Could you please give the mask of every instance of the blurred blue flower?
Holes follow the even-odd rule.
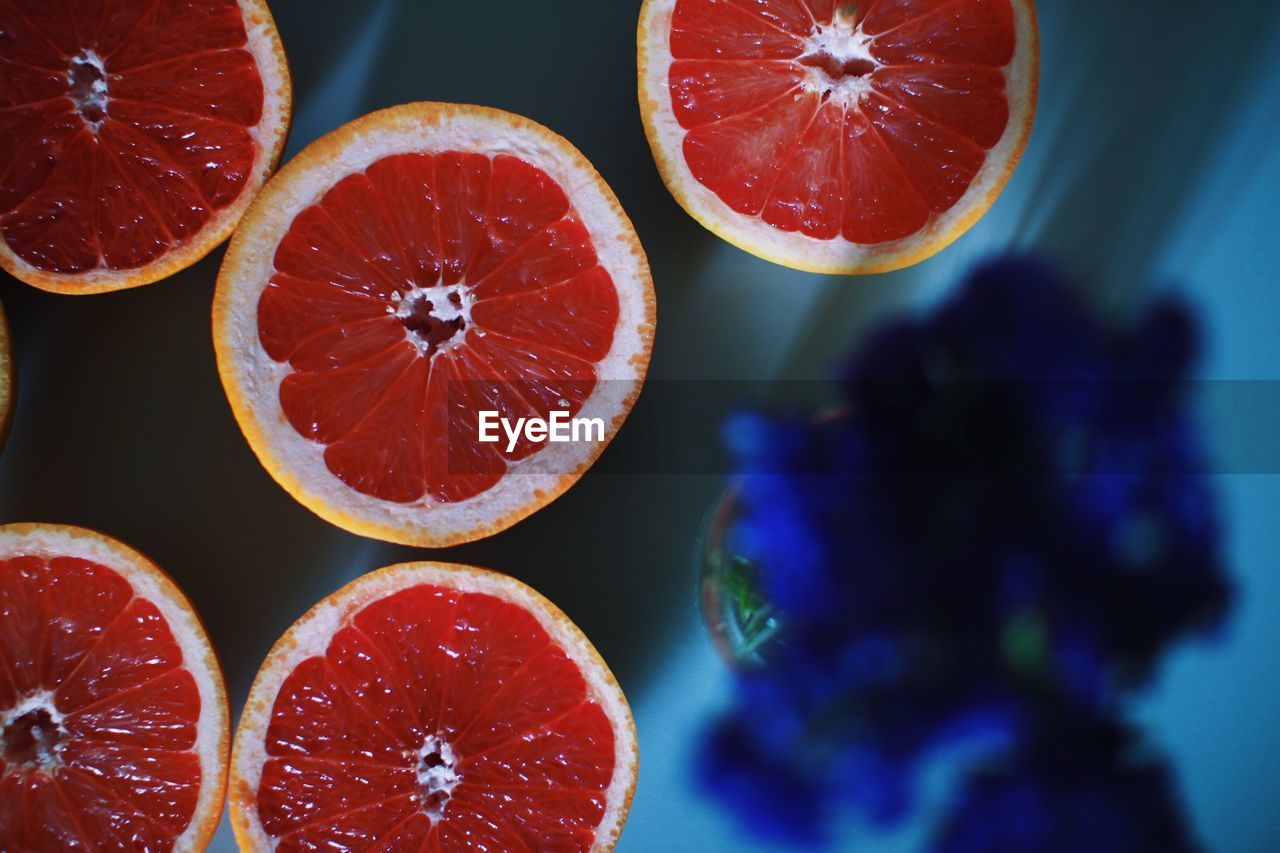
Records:
[[[1176,809],[1158,810],[1168,793],[1137,790],[1151,774],[1120,766],[1121,750],[1077,742],[1083,763],[1061,789],[1052,783],[1059,768],[1035,747],[1050,725],[1069,721],[1081,738],[1109,729],[1124,693],[1142,685],[1173,642],[1221,622],[1232,593],[1220,559],[1220,522],[1205,477],[1206,461],[1185,400],[1198,351],[1193,322],[1185,308],[1162,301],[1124,330],[1106,325],[1043,264],[1008,258],[981,267],[952,301],[926,317],[889,324],[867,342],[841,373],[842,405],[835,416],[778,418],[746,411],[728,420],[724,442],[737,461],[732,513],[720,543],[753,587],[742,600],[767,602],[773,629],[737,678],[737,699],[710,739],[703,766],[707,784],[754,826],[798,840],[820,843],[834,808],[853,805],[871,822],[894,822],[911,812],[915,779],[925,762],[945,749],[993,737],[1013,773],[975,782],[941,843],[943,851],[1028,849],[1019,833],[1046,831],[1109,795],[1151,798],[1147,814],[1167,823],[1123,850],[1156,850],[1144,838],[1182,838]],[[1016,799],[1031,809],[1002,828],[974,816]],[[1098,832],[1120,815],[1088,812]]]
[[[1001,765],[991,767],[970,779],[951,818],[943,826],[935,846],[936,853],[1005,853],[1034,850],[1044,853],[1133,853],[1139,851],[1186,853],[1198,849],[1184,827],[1166,768],[1136,750],[1129,735],[1112,724],[1065,725],[1057,725],[1041,739],[1027,745]]]

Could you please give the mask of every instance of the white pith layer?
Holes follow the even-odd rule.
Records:
[[[872,40],[849,18],[839,15],[830,25],[818,24],[813,33],[805,40],[805,49],[802,56],[825,54],[842,63],[854,60],[863,60],[880,67],[870,50]],[[811,67],[807,70],[803,86],[808,91],[822,94],[829,93],[832,100],[847,107],[857,104],[863,96],[872,89],[866,77],[847,77],[835,80],[818,68]]]
[[[5,732],[11,724],[30,712],[43,710],[49,715],[51,723],[61,734],[65,734],[61,726],[64,716],[57,707],[52,693],[44,688],[19,698],[15,705],[0,714],[0,733]],[[61,744],[55,745],[51,751],[41,744],[37,746],[36,764],[39,770],[47,773],[61,765]],[[18,765],[9,764],[4,775],[18,771]],[[0,555],[0,559],[4,559],[6,555]]]
[[[419,768],[417,775],[420,795],[424,801],[437,794],[444,795],[439,803],[425,805],[424,812],[434,823],[443,819],[448,800],[461,780],[455,768],[457,759],[450,744],[435,736],[428,736],[423,745],[415,755]],[[436,766],[426,766],[424,763],[431,754],[439,754],[444,763]]]
[[[72,98],[83,119],[90,129],[96,133],[102,122],[87,118],[86,113],[95,110],[105,113],[108,105],[108,85],[106,77],[105,67],[101,58],[93,49],[87,49],[72,60],[71,68],[80,63],[87,64],[97,70],[103,77],[94,80],[89,90],[82,99]]]
[[[431,303],[431,316],[442,322],[449,322],[460,318],[465,324],[462,330],[439,346],[438,351],[447,351],[463,343],[471,326],[471,309],[475,302],[473,288],[463,283],[451,285],[438,284],[428,287],[413,286],[403,293],[393,294],[392,301],[396,304],[388,307],[388,312],[403,321],[413,316],[416,303],[425,300]],[[424,356],[429,355],[429,346],[421,337],[406,329],[406,339]]]

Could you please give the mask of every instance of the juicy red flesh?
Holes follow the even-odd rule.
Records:
[[[296,432],[325,446],[325,465],[341,481],[361,493],[392,502],[458,502],[495,486],[511,462],[533,454],[542,446],[522,440],[509,454],[505,445],[478,442],[478,411],[497,411],[507,418],[547,417],[552,410],[577,414],[597,382],[597,365],[611,349],[620,311],[616,287],[598,259],[591,236],[557,183],[543,171],[516,157],[449,152],[391,155],[339,181],[318,202],[297,215],[276,251],[273,275],[258,304],[259,338],[268,356],[293,368],[280,385],[280,403]]]
[[[677,0],[672,19],[670,89],[676,118],[684,130],[683,153],[693,176],[737,213],[759,218],[781,231],[875,245],[907,237],[953,207],[969,189],[987,157],[1003,136],[1010,118],[1004,69],[1013,59],[1016,45],[1011,0],[866,0],[852,4],[830,0]],[[870,58],[842,58],[811,48],[810,35],[848,13],[869,41]],[[867,81],[869,90],[850,103],[833,94],[837,84],[854,78]]]
[[[39,270],[71,274],[102,268],[121,270],[141,267],[191,239],[216,212],[237,200],[249,180],[259,148],[250,131],[261,121],[265,92],[236,0],[64,0],[0,0],[0,235],[15,254]]]
[[[352,849],[456,850],[589,850],[603,815],[615,761],[614,734],[605,712],[591,699],[581,673],[529,612],[492,596],[421,585],[397,592],[362,609],[335,634],[324,654],[304,660],[286,678],[276,698],[266,736],[266,759],[258,792],[258,814],[266,833],[279,840],[279,851],[315,850],[334,844]],[[423,749],[439,742],[448,743],[457,785],[446,795],[430,792],[418,771],[445,763],[441,750]],[[443,814],[428,815],[443,803]]]
[[[192,820],[201,784],[199,757],[193,752],[200,709],[199,691],[163,616],[151,602],[134,596],[131,585],[113,570],[78,558],[19,556],[0,560],[0,717],[4,750],[0,759],[0,850],[82,849],[87,848],[168,850]]]

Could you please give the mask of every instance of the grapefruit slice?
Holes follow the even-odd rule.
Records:
[[[442,546],[489,535],[514,523],[557,497],[585,471],[612,437],[637,397],[647,368],[654,326],[655,301],[648,265],[633,228],[610,190],[584,157],[566,141],[528,119],[482,107],[418,103],[372,113],[313,143],[268,183],[238,230],[225,257],[214,301],[214,334],[219,370],[235,415],[259,459],[282,486],[318,515],[353,532],[407,544]],[[514,424],[520,418],[548,418],[554,413],[600,423],[590,441],[481,443],[478,414],[495,411]]]
[[[1022,156],[1034,118],[1038,84],[1039,47],[1034,0],[645,0],[639,26],[639,93],[645,128],[662,177],[678,202],[709,230],[750,253],[796,269],[841,275],[885,272],[914,264],[940,251],[969,229],[997,198]]]
[[[291,88],[283,51],[265,0],[103,0],[56,4],[45,0],[0,0],[0,267],[38,288],[77,295],[109,291],[152,283],[198,261],[229,234],[281,155],[290,112]]]
[[[216,828],[225,794],[229,717],[221,674],[207,638],[189,602],[159,568],[123,543],[84,529],[52,525],[17,524],[0,527],[0,777],[0,849],[8,851],[87,849],[203,851]]]
[[[597,851],[613,849],[625,821],[637,776],[636,734],[629,708],[616,681],[587,639],[556,607],[528,587],[503,575],[464,566],[425,562],[396,565],[364,576],[318,604],[280,638],[257,675],[235,737],[230,788],[231,819],[242,850],[392,850]]]

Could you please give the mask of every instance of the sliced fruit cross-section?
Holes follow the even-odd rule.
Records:
[[[636,737],[630,711],[611,673],[583,635],[554,606],[520,582],[487,571],[440,563],[413,563],[372,572],[320,603],[284,634],[258,673],[236,736],[230,793],[233,826],[243,850],[389,850],[597,851],[613,849],[626,817],[637,773]]]
[[[270,182],[236,234],[219,276],[214,321],[219,368],[236,416],[264,466],[300,501],[328,520],[359,533],[412,544],[443,545],[491,534],[526,516],[564,491],[600,453],[636,399],[647,367],[654,325],[654,298],[648,266],[630,223],[598,174],[570,144],[527,119],[478,107],[417,103],[371,114],[314,143]],[[563,416],[600,421],[605,442],[480,441],[480,412],[493,412],[509,421]]]
[[[14,524],[0,528],[0,849],[8,851],[89,849],[202,851],[206,846],[221,814],[226,782],[229,717],[221,674],[209,643],[188,601],[159,568],[121,543],[87,530],[50,525]]]
[[[291,91],[282,48],[264,0],[69,0],[0,0],[0,267],[39,288],[82,295],[154,282],[199,260],[228,235],[280,157],[289,118]]]
[[[765,259],[800,269],[843,274],[881,272],[911,265],[941,250],[972,226],[988,209],[1009,179],[1026,145],[1034,117],[1038,80],[1038,40],[1033,0],[645,0],[639,27],[640,103],[650,143],[666,185],[685,209],[715,234]]]

